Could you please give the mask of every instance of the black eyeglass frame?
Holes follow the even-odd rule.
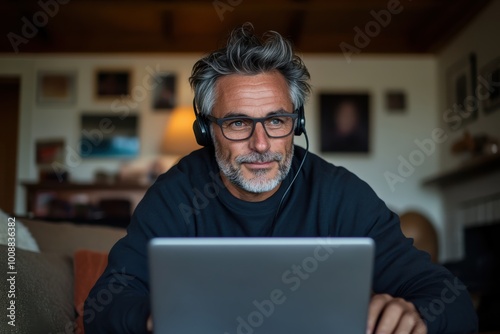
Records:
[[[298,117],[298,113],[282,113],[278,114],[273,114],[265,117],[257,118],[250,117],[246,116],[233,116],[222,118],[217,118],[210,115],[204,116],[210,121],[217,124],[220,128],[222,133],[225,138],[231,141],[242,141],[247,140],[252,137],[257,123],[261,123],[267,136],[270,138],[283,138],[288,136],[293,133],[297,125],[295,121],[296,121]],[[227,137],[222,127],[222,123],[226,121],[237,120],[243,120],[241,119],[249,120],[253,120],[252,129],[248,137],[240,139],[232,139]],[[264,122],[269,119],[275,118],[278,117],[291,117],[294,123],[289,133],[285,135],[277,136],[272,136],[268,133]]]

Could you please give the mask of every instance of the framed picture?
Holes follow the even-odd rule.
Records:
[[[369,109],[370,97],[368,93],[327,93],[319,95],[319,100],[321,124],[320,132],[321,152],[339,152],[354,153],[358,152],[363,153],[369,152]]]
[[[80,156],[83,158],[134,158],[139,155],[140,147],[140,142],[138,132],[139,115],[131,114],[124,118],[115,114],[97,113],[85,113],[81,115],[81,136],[79,144],[80,146]]]
[[[450,119],[459,117],[462,120],[458,123],[450,122],[450,127],[454,130],[458,130],[463,126],[477,119],[478,115],[478,102],[475,95],[477,80],[477,74],[476,55],[473,53],[468,56],[458,61],[449,68],[448,69],[446,75],[447,94],[448,98],[447,103],[447,109],[451,110]]]
[[[97,99],[107,99],[118,98],[124,96],[130,95],[131,83],[131,71],[126,69],[98,69],[95,73],[95,94]]]
[[[41,105],[56,106],[60,105],[62,106],[66,106],[74,104],[76,100],[76,72],[40,71],[37,76],[37,104]]]
[[[406,95],[404,91],[396,90],[391,90],[386,92],[385,96],[386,102],[386,108],[389,112],[394,113],[403,113],[406,109]]]
[[[495,111],[500,109],[500,56],[484,66],[480,71],[478,86],[478,97],[481,102],[483,110],[488,113]]]
[[[59,162],[63,161],[64,157],[64,149],[65,143],[63,139],[46,139],[42,140],[37,140],[35,146],[36,144],[36,165],[49,165],[55,162]]]
[[[158,74],[154,81],[159,84],[155,88],[153,92],[153,109],[158,111],[163,110],[170,110],[176,107],[176,75],[169,73],[161,73],[163,74]]]

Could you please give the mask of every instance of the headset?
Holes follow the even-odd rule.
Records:
[[[193,129],[197,143],[201,146],[206,146],[204,147],[212,146],[213,144],[210,132],[210,122],[207,117],[197,111],[195,100],[193,100],[193,107],[196,119],[193,124]],[[297,137],[305,133],[305,117],[304,108],[302,104],[296,111],[298,115],[296,127],[294,133]]]

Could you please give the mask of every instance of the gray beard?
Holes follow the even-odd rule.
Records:
[[[221,171],[226,178],[234,185],[250,193],[262,193],[270,191],[277,187],[285,178],[288,174],[290,170],[294,151],[293,143],[290,151],[286,153],[285,159],[283,161],[283,154],[278,153],[266,152],[262,154],[254,152],[246,155],[239,156],[235,159],[236,167],[231,164],[223,155],[217,142],[214,141],[216,160]],[[258,169],[253,171],[253,176],[249,179],[245,179],[240,168],[242,163],[270,162],[273,161],[278,161],[278,173],[273,179],[267,179],[266,176],[269,170],[267,169]]]

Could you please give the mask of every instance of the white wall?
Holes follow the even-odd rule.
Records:
[[[442,218],[441,201],[438,193],[433,189],[421,187],[422,179],[438,172],[438,154],[424,155],[414,141],[430,140],[433,129],[437,127],[436,108],[437,104],[436,63],[434,57],[400,56],[358,56],[349,65],[342,56],[317,56],[305,55],[304,60],[310,70],[314,92],[306,108],[307,127],[311,145],[311,151],[318,153],[320,149],[319,128],[319,110],[317,94],[321,92],[369,92],[371,96],[371,146],[369,154],[321,154],[329,161],[335,164],[344,166],[365,180],[388,205],[398,213],[411,209],[415,209],[427,215],[436,226],[440,235]],[[405,91],[407,96],[407,110],[402,113],[391,113],[386,108],[384,99],[386,90],[396,89]],[[412,173],[399,174],[400,157],[408,161],[415,159],[415,153],[424,156]],[[391,187],[384,175],[387,171],[402,178]]]
[[[406,175],[391,189],[384,175],[386,171],[398,176],[399,156],[408,160],[410,155],[418,149],[414,141],[429,138],[432,131],[437,125],[437,109],[436,61],[433,57],[357,56],[349,65],[342,56],[304,55],[304,60],[312,75],[313,94],[306,108],[307,125],[312,152],[319,153],[319,116],[317,96],[318,92],[368,92],[371,96],[371,152],[366,155],[328,154],[323,157],[335,164],[347,167],[369,183],[383,200],[397,212],[412,208],[416,208],[429,216],[439,229],[442,220],[439,196],[431,190],[422,188],[420,184],[423,177],[436,173],[438,169],[438,160],[435,154],[426,157],[411,175]],[[192,96],[187,79],[194,63],[200,55],[167,55],[154,57],[125,55],[50,55],[38,56],[34,55],[23,57],[0,57],[0,74],[13,73],[20,75],[22,80],[21,105],[20,153],[18,164],[18,180],[37,180],[37,171],[34,160],[34,144],[36,140],[49,137],[63,137],[69,145],[77,151],[79,137],[79,116],[82,112],[93,111],[110,112],[110,103],[98,103],[92,94],[94,68],[113,67],[129,67],[133,69],[133,85],[141,85],[143,79],[149,75],[145,67],[178,73],[179,104],[190,105]],[[38,70],[75,70],[78,74],[78,97],[76,105],[68,108],[43,108],[35,103],[35,81]],[[158,155],[160,141],[165,124],[168,120],[168,114],[151,111],[151,99],[149,95],[137,108],[140,115],[141,158]],[[104,159],[85,160],[70,170],[72,180],[90,180],[97,169],[116,171],[122,161]],[[386,111],[384,103],[384,93],[390,89],[403,89],[407,95],[407,108],[404,113],[396,114]],[[18,186],[16,212],[24,213],[24,191]],[[304,138],[296,138],[299,144],[304,145]]]
[[[472,135],[483,133],[494,136],[500,140],[500,110],[490,113],[486,113],[480,108],[477,120],[468,123],[464,121],[464,127],[457,131],[451,131],[449,125],[455,125],[455,122],[445,121],[443,118],[445,112],[451,108],[446,98],[447,94],[446,85],[447,70],[462,58],[473,52],[476,54],[478,71],[486,64],[496,58],[500,57],[500,46],[498,34],[500,31],[500,1],[492,1],[438,56],[438,78],[440,92],[439,107],[439,111],[440,125],[443,129],[447,129],[450,136],[446,143],[444,143],[440,160],[441,169],[445,170],[456,167],[462,160],[468,157],[461,155],[453,155],[450,149],[453,142],[462,136],[464,130],[469,130]],[[478,98],[482,96],[483,90],[481,90]]]
[[[464,131],[467,130],[473,135],[485,134],[496,137],[500,141],[500,109],[486,114],[480,106],[477,119],[467,123],[467,118],[461,118],[463,127],[455,132],[450,127],[458,124],[458,122],[443,119],[445,115],[452,106],[447,98],[447,73],[452,66],[471,53],[476,53],[479,75],[484,65],[496,58],[500,57],[500,45],[498,35],[500,28],[500,1],[491,1],[489,5],[478,15],[474,19],[437,57],[438,69],[439,108],[438,112],[439,126],[447,132],[448,140],[440,146],[440,170],[444,171],[456,168],[464,161],[470,158],[469,154],[454,155],[451,151],[452,144],[463,136]],[[450,216],[443,224],[445,232],[444,240],[447,251],[446,257],[452,259],[459,257],[460,252],[457,245],[457,235],[461,235],[462,231],[460,222],[465,220],[465,217],[458,217]],[[490,184],[489,189],[484,186],[487,182],[483,178],[481,189],[475,189],[476,193],[482,190],[483,194],[498,189],[498,184]],[[476,97],[480,99],[484,93],[484,88]],[[451,192],[459,189],[455,186]],[[474,191],[469,191],[470,196]]]

